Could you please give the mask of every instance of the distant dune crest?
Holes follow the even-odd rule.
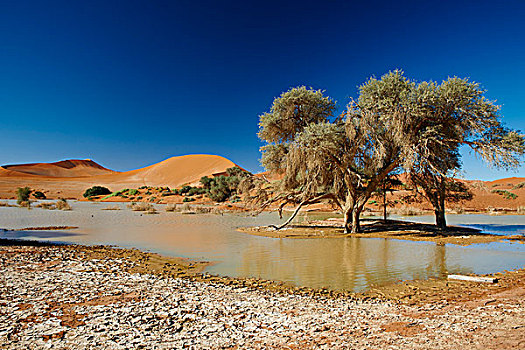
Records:
[[[41,163],[6,165],[0,168],[0,177],[20,178],[29,177],[35,180],[41,179],[48,181],[58,180],[63,181],[73,181],[87,184],[81,188],[91,184],[104,185],[112,187],[136,187],[144,185],[153,186],[167,186],[174,187],[184,184],[198,182],[201,177],[224,173],[226,169],[238,165],[223,157],[215,155],[205,155],[188,155],[173,157],[152,165],[135,170],[124,172],[118,172],[106,168],[89,159],[83,160],[65,160],[53,163]]]
[[[116,172],[106,168],[91,160],[87,159],[85,160],[73,159],[71,160],[64,160],[52,163],[38,163],[22,164],[6,165],[2,166],[4,169],[16,172],[33,175],[48,177],[80,177],[102,175],[116,173]]]

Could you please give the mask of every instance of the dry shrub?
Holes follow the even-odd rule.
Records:
[[[406,206],[404,206],[402,207],[397,209],[396,212],[398,215],[403,216],[412,216],[423,215],[424,213],[424,211],[418,208]]]
[[[475,181],[477,182],[472,182],[470,185],[471,188],[486,192],[489,192],[489,189],[485,183],[481,181]]]
[[[176,204],[167,204],[165,208],[165,211],[168,212],[174,212],[178,210],[176,209],[178,209]]]
[[[224,211],[220,209],[215,207],[210,209],[210,213],[218,215],[223,215]]]
[[[517,213],[517,214],[521,215],[525,215],[525,206],[522,206],[518,207],[516,211]]]
[[[55,205],[56,209],[60,210],[64,210],[69,211],[67,210],[72,210],[71,206],[69,204],[66,199],[59,199],[59,200],[55,202]]]
[[[152,204],[143,202],[140,202],[138,203],[133,202],[127,206],[130,208],[134,211],[150,211],[151,209],[155,210],[155,209]]]
[[[0,207],[12,207],[12,205],[11,205],[6,201],[0,201]]]
[[[152,205],[151,208],[149,208],[146,212],[145,210],[145,214],[157,214],[157,211]]]
[[[53,203],[44,202],[36,205],[36,207],[48,210],[54,210],[56,209],[56,205]]]
[[[113,205],[115,206],[109,206],[101,209],[104,210],[121,210],[121,208],[117,205]]]
[[[448,213],[453,214],[464,214],[465,210],[460,206],[456,206],[447,211]]]
[[[211,212],[211,208],[207,207],[198,206],[194,208],[194,211],[199,214],[204,214],[209,213]]]
[[[30,209],[31,205],[30,201],[20,201],[19,204],[20,207],[25,208],[26,208]]]
[[[180,205],[180,213],[183,214],[195,214],[196,212],[191,204],[187,203],[183,203],[181,207]]]

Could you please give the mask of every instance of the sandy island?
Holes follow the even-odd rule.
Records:
[[[514,242],[525,243],[525,236],[519,235],[504,236],[484,233],[476,229],[454,226],[449,226],[446,231],[440,231],[435,225],[416,223],[407,221],[391,220],[384,221],[376,219],[362,219],[361,222],[363,233],[344,234],[342,219],[330,219],[325,220],[312,221],[301,224],[291,224],[284,228],[279,230],[266,226],[262,226],[239,228],[238,231],[253,235],[277,238],[347,238],[351,237],[360,238],[376,238],[434,242],[438,244],[445,244],[468,245],[482,243],[489,243],[499,241],[510,241]]]

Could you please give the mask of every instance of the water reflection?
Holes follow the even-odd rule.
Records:
[[[363,290],[374,284],[382,284],[406,279],[425,278],[453,273],[486,273],[523,267],[525,262],[525,247],[519,244],[499,243],[466,247],[436,245],[428,242],[416,242],[380,239],[280,239],[252,236],[235,231],[236,227],[269,224],[278,221],[277,215],[265,213],[256,218],[239,215],[183,215],[176,213],[166,213],[159,206],[160,214],[146,215],[126,209],[121,203],[122,211],[108,211],[100,210],[105,206],[82,202],[72,202],[72,212],[50,211],[39,209],[0,208],[0,227],[11,228],[60,225],[81,227],[70,231],[19,231],[15,233],[0,233],[3,237],[67,241],[85,244],[110,244],[127,247],[135,247],[168,255],[181,256],[218,262],[208,268],[209,272],[224,275],[280,280],[297,285],[340,289]],[[496,225],[520,225],[522,218],[507,217],[507,223],[500,218]],[[484,223],[477,218],[476,222]]]

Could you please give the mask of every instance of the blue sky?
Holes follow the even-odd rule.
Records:
[[[525,129],[525,92],[521,82],[525,80],[525,1],[442,1],[433,3],[422,1],[296,1],[44,1],[6,1],[0,3],[0,164],[51,161],[72,158],[90,158],[112,169],[128,170],[152,164],[172,156],[193,153],[220,154],[252,171],[259,171],[258,115],[268,110],[274,97],[293,86],[304,85],[322,89],[337,101],[340,111],[357,92],[357,87],[372,75],[380,76],[389,70],[400,68],[412,79],[440,81],[454,75],[480,82],[487,91],[487,96],[501,104],[504,123],[514,129]],[[465,154],[464,165],[466,178],[491,179],[507,176],[525,176],[524,168],[508,173],[487,168],[471,155]]]

